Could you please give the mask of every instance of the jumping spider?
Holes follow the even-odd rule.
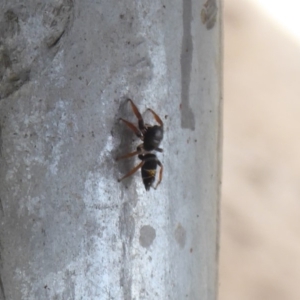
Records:
[[[151,186],[156,189],[162,180],[163,167],[161,163],[158,159],[156,155],[150,152],[155,150],[160,152],[164,151],[158,147],[163,138],[163,123],[159,116],[150,108],[146,109],[149,110],[159,125],[153,125],[145,124],[141,114],[131,99],[126,100],[130,102],[132,110],[138,120],[138,128],[132,123],[122,118],[119,118],[144,142],[137,147],[136,151],[126,154],[117,158],[119,160],[131,157],[137,155],[141,162],[120,179],[118,179],[119,182],[124,179],[132,175],[141,168],[143,182],[147,191],[149,190]],[[160,166],[159,179],[155,187],[152,186],[155,180],[157,165]]]

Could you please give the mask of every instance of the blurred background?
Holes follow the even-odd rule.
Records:
[[[300,0],[275,1],[267,0],[224,0],[224,141],[221,225],[219,289],[219,300],[300,300],[300,120]]]

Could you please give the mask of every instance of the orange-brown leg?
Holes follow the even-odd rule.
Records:
[[[158,163],[159,167],[160,165],[159,179],[155,187],[156,190],[159,184],[160,184],[162,180],[163,170],[163,166],[159,160]]]
[[[137,148],[137,150],[133,152],[129,153],[126,154],[116,158],[116,161],[127,158],[134,156],[138,154],[140,154],[144,151],[143,148],[143,144],[140,144]]]
[[[129,158],[136,155],[140,153],[139,151],[135,151],[130,153],[129,153],[122,156],[116,158],[116,161],[118,161],[122,159]]]
[[[121,178],[117,180],[119,181],[117,182],[119,182],[135,173],[137,171],[143,166],[144,162],[143,160],[141,163],[140,163],[129,172]]]
[[[160,125],[161,126],[163,126],[163,123],[159,116],[151,109],[149,108],[146,110],[149,110],[153,115],[155,119]]]
[[[135,133],[137,137],[142,138],[143,136],[139,129],[136,126],[130,122],[122,118],[119,119],[121,120]]]
[[[142,116],[139,111],[138,109],[135,105],[131,99],[127,99],[127,102],[128,100],[131,104],[132,109],[136,117],[137,117],[140,130],[144,129],[144,122]]]

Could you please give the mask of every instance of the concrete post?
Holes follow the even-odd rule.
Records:
[[[0,198],[0,299],[11,300],[74,299],[123,299],[176,300],[191,299],[216,300],[219,187],[220,175],[220,26],[218,7],[216,1],[176,0],[113,1],[93,0],[34,0],[25,2],[13,0],[0,3]],[[158,113],[164,122],[165,135],[161,145],[165,152],[156,154],[164,166],[163,181],[157,190],[145,191],[139,172],[118,184],[117,179],[139,162],[137,158],[116,162],[115,157],[135,149],[140,142],[131,131],[118,121],[120,117],[137,122],[126,100],[129,96],[143,112],[149,107]],[[146,121],[152,124],[151,114],[144,114]]]

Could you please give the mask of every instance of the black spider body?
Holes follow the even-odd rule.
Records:
[[[132,109],[134,113],[138,120],[138,128],[132,123],[128,121],[121,118],[121,120],[144,142],[138,146],[136,151],[129,153],[117,158],[117,160],[128,158],[137,155],[141,161],[140,164],[135,167],[119,180],[120,181],[136,172],[140,167],[141,170],[143,182],[147,191],[148,191],[155,181],[157,165],[160,165],[160,170],[158,183],[156,184],[156,188],[162,179],[163,166],[155,154],[151,153],[153,151],[157,151],[161,152],[163,151],[159,146],[163,138],[164,132],[163,127],[163,123],[159,116],[151,109],[148,109],[152,114],[159,125],[154,125],[144,124],[144,121],[139,111],[131,99],[127,99],[131,104]]]
[[[147,128],[146,129],[144,134],[143,135],[143,142],[144,140],[143,146],[144,150],[148,152],[159,149],[160,142],[162,141],[163,137],[163,129],[161,126],[155,125]]]

